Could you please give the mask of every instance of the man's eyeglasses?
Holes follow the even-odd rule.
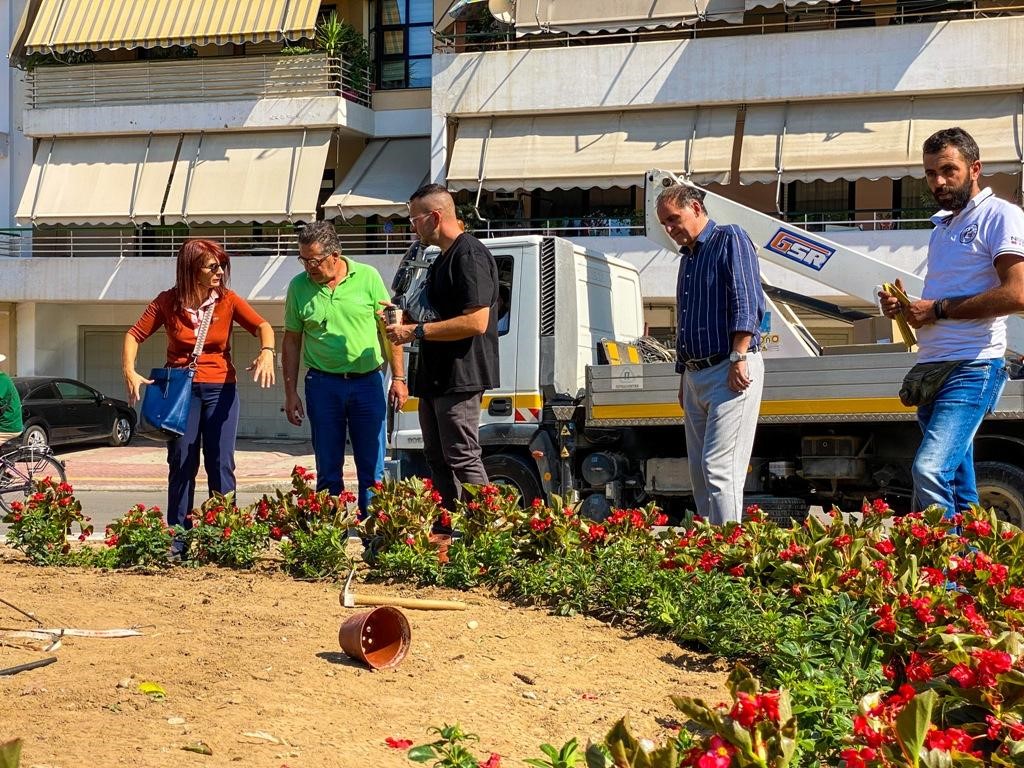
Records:
[[[225,264],[219,262],[203,265],[202,269],[207,272],[211,272],[224,271],[226,270]]]
[[[335,254],[329,254],[319,258],[305,257],[299,256],[298,260],[302,263],[304,267],[311,268],[317,268],[324,262],[333,256]]]
[[[424,213],[419,214],[415,216],[409,216],[408,219],[411,223],[415,224],[416,221],[439,211],[435,210],[431,210]]]

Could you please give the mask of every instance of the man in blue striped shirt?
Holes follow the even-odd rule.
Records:
[[[735,225],[718,225],[709,218],[703,202],[704,193],[696,187],[674,185],[663,190],[657,200],[657,214],[668,235],[680,246],[682,257],[677,280],[677,371],[681,374],[679,401],[684,413],[687,456],[697,513],[716,524],[742,520],[744,486],[755,433],[762,392],[764,367],[760,353],[759,329],[766,309],[756,252],[748,234]]]

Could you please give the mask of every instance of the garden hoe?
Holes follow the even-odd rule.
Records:
[[[357,595],[349,590],[355,571],[353,567],[347,578],[340,599],[341,605],[346,608],[381,606],[387,606],[419,610],[467,610],[467,605],[461,601],[439,600],[385,596]]]

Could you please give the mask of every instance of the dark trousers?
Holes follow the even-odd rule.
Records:
[[[343,468],[347,436],[351,442],[358,480],[358,503],[361,516],[365,515],[374,484],[383,478],[386,413],[387,406],[382,374],[378,372],[364,377],[348,379],[310,369],[305,376],[306,403],[316,463],[318,491],[326,489],[336,497],[343,488]]]
[[[454,509],[454,501],[461,496],[462,483],[487,484],[488,478],[482,460],[482,453],[478,437],[482,391],[455,393],[420,399],[418,411],[425,457],[428,463],[435,488],[442,495],[442,505],[449,510]]]
[[[181,525],[190,529],[191,523],[188,517],[194,507],[196,478],[198,471],[201,445],[209,492],[228,493],[236,488],[234,455],[239,415],[239,401],[235,383],[219,384],[197,383],[192,386],[192,397],[187,428],[184,435],[168,443],[169,480],[167,517],[169,525]]]

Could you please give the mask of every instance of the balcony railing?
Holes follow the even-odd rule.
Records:
[[[259,234],[238,234],[238,228],[220,230],[208,228],[190,233],[176,229],[132,230],[83,228],[32,229],[28,228],[0,230],[0,257],[174,257],[184,240],[201,237],[218,241],[234,256],[253,256],[266,258],[299,255],[295,230],[284,228]],[[540,219],[497,219],[470,223],[468,229],[479,238],[488,238],[529,235],[558,236],[569,238],[645,236],[644,226],[637,217],[551,217]],[[928,218],[899,218],[910,211],[878,210],[843,211],[824,213],[789,213],[783,219],[812,231],[919,229],[932,226]],[[357,258],[379,258],[404,254],[416,236],[410,231],[394,231],[388,226],[372,226],[360,229],[339,227],[338,232],[343,252]]]
[[[338,96],[365,106],[370,104],[369,73],[356,71],[339,57],[330,57],[322,53],[304,55],[282,56],[212,57],[164,61],[141,61],[62,66],[40,66],[26,72],[26,99],[30,108],[95,106],[183,102],[206,102],[311,96]]]

